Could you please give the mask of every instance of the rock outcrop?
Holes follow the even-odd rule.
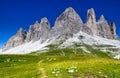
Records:
[[[86,33],[93,36],[93,32],[89,26],[84,25],[82,28],[82,32]]]
[[[98,28],[98,32],[99,34],[97,35],[104,38],[113,39],[112,34],[110,28],[110,27],[107,21],[102,14],[101,16],[97,23]]]
[[[9,49],[13,47],[15,47],[24,43],[26,39],[26,36],[27,32],[21,28],[20,28],[16,35],[15,35],[11,38],[10,38],[6,44],[4,46],[3,50],[5,50]]]
[[[110,29],[112,34],[113,39],[117,39],[116,28],[116,26],[114,22],[112,22],[108,25],[110,25]]]
[[[68,36],[72,36],[72,34],[74,34],[80,31],[80,29],[83,25],[83,23],[81,19],[77,13],[76,13],[74,9],[70,7],[71,8],[68,8],[56,19],[54,28],[53,28],[55,35],[60,35],[64,36],[62,35]]]
[[[96,16],[93,8],[92,8],[87,11],[87,16],[86,27],[87,25],[90,29],[91,27],[91,29],[93,33],[93,35],[98,35],[97,27],[96,22]]]
[[[22,29],[20,29],[17,33],[17,34],[10,38],[6,44],[5,45],[3,49],[3,50],[7,50],[14,47],[18,46],[24,43],[30,42],[31,41],[33,42],[38,40],[42,40],[42,42],[46,41],[46,40],[57,36],[58,37],[63,37],[68,38],[73,36],[73,34],[75,34],[79,32],[80,31],[81,31],[90,35],[94,35],[109,39],[117,39],[116,31],[116,27],[114,22],[113,22],[109,24],[108,23],[106,19],[105,19],[103,15],[102,14],[100,18],[96,23],[96,18],[95,13],[93,8],[88,10],[87,15],[87,20],[85,24],[83,24],[82,20],[75,10],[74,9],[70,7],[71,8],[68,8],[56,19],[54,27],[51,30],[50,26],[51,27],[49,22],[47,18],[46,17],[42,18],[40,24],[37,20],[34,25],[30,25],[30,27],[28,31],[28,32]]]
[[[41,18],[40,29],[40,33],[41,33],[40,35],[41,39],[44,39],[42,40],[47,39],[49,38],[51,34],[50,35],[50,31],[51,27],[50,29],[50,24],[47,18],[43,18],[42,20]]]
[[[49,37],[50,29],[50,24],[47,18],[45,16],[44,18],[42,18],[40,23],[37,21],[36,20],[35,24],[30,26],[29,31],[27,34],[27,40],[25,40],[29,42],[30,41],[36,41],[40,39],[42,39],[43,40],[48,38]]]

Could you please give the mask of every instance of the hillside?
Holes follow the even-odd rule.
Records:
[[[102,52],[94,49],[89,46],[83,45],[87,47],[91,50],[91,53],[85,52],[81,49],[71,49],[67,48],[59,50],[51,50],[48,52],[43,53],[39,54],[39,53],[37,54],[33,52],[33,53],[25,55],[0,55],[0,78],[82,78],[80,77],[85,78],[119,78],[120,75],[119,71],[120,73],[120,61],[116,60],[115,60],[107,53]]]

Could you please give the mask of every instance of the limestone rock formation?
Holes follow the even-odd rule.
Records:
[[[107,21],[102,14],[101,16],[97,23],[98,29],[98,36],[105,38],[112,39],[113,39],[112,34],[110,28],[110,27]]]
[[[26,39],[26,36],[27,32],[21,28],[20,28],[16,35],[15,34],[12,38],[11,37],[5,45],[5,46],[3,50],[5,50],[9,49],[13,47],[15,47],[24,43]]]
[[[112,34],[113,39],[117,39],[116,30],[116,26],[114,22],[112,22],[108,25],[110,25],[110,29]]]
[[[30,25],[29,32],[28,30],[27,37],[26,41],[28,42],[32,40],[33,40],[34,36],[36,39],[36,40],[40,38],[37,37],[37,35],[39,31],[39,23],[37,21],[34,25]]]
[[[35,23],[35,24],[30,26],[29,31],[27,34],[27,40],[28,42],[32,40],[35,41],[39,40],[40,39],[47,39],[49,35],[48,32],[49,34],[50,28],[50,24],[47,18],[45,16],[43,19],[42,17],[40,24],[37,20]]]
[[[40,39],[44,40],[49,38],[51,34],[50,33],[50,24],[47,18],[45,17],[46,18],[42,18],[40,24],[40,35],[39,33]]]
[[[82,27],[82,32],[86,33],[93,36],[93,33],[90,27],[85,25]]]
[[[83,26],[83,23],[81,19],[77,13],[76,13],[74,9],[70,7],[71,8],[68,8],[56,19],[54,28],[52,29],[55,31],[55,35],[61,35],[72,36],[72,34],[77,33],[79,31],[80,31],[81,26]]]
[[[80,31],[81,31],[90,35],[94,35],[109,39],[117,39],[116,31],[116,27],[114,22],[113,22],[109,24],[108,23],[106,19],[105,19],[103,15],[102,14],[100,18],[96,23],[96,18],[95,13],[93,8],[88,10],[87,15],[87,20],[85,24],[83,24],[82,19],[80,17],[72,7],[67,8],[57,19],[56,19],[54,27],[51,30],[50,26],[51,27],[49,22],[47,18],[45,17],[41,19],[41,22],[36,21],[34,25],[30,25],[30,27],[28,31],[28,32],[22,29],[20,29],[17,33],[17,34],[10,38],[6,44],[5,45],[3,49],[3,50],[7,50],[14,47],[18,46],[24,43],[31,42],[29,41],[35,42],[33,41],[41,40],[42,42],[46,41],[46,40],[51,38],[51,39],[56,37],[61,38],[69,38],[73,36],[73,34],[75,34],[79,32]]]
[[[96,22],[96,18],[95,13],[93,8],[92,8],[88,10],[87,13],[87,17],[86,26],[90,27],[93,33],[93,35],[98,35],[97,27]]]

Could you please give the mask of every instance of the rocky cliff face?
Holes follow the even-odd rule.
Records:
[[[79,30],[80,32],[80,29],[83,25],[83,23],[81,19],[77,13],[76,13],[74,9],[70,7],[71,8],[68,8],[57,18],[55,22],[55,26],[53,27],[54,33],[54,35],[62,35],[63,36],[64,35],[70,37],[68,36],[72,36],[72,34],[77,33]]]
[[[39,32],[38,28],[39,30],[39,22],[37,20],[34,25],[31,25],[27,34],[27,39],[26,39],[28,42],[32,40],[37,34],[35,33]]]
[[[38,40],[42,40],[43,42],[50,38],[58,36],[62,37],[66,37],[69,38],[73,36],[73,34],[75,34],[79,32],[80,31],[81,31],[90,35],[94,35],[109,39],[117,39],[116,30],[116,28],[115,23],[111,22],[113,23],[108,24],[107,20],[105,19],[103,15],[102,14],[100,18],[97,22],[96,19],[95,13],[93,8],[88,10],[87,15],[87,20],[85,24],[83,24],[82,20],[75,10],[74,9],[70,7],[71,8],[68,8],[56,19],[55,24],[53,28],[50,28],[50,24],[47,18],[42,18],[40,24],[37,20],[34,25],[30,25],[30,27],[28,31],[28,32],[22,29],[20,29],[17,33],[17,34],[10,38],[6,44],[5,45],[3,49],[3,50],[7,50],[14,47],[18,46],[24,43],[30,42],[30,41],[34,42]]]
[[[114,22],[111,22],[110,25],[110,29],[112,34],[112,38],[115,39],[117,39],[116,30],[116,26]]]
[[[40,24],[37,20],[34,25],[31,25],[27,34],[27,39],[26,40],[27,42],[32,41],[36,41],[40,39],[44,39],[43,40],[48,38],[50,31],[50,24],[47,18],[45,16],[43,19],[42,17]]]
[[[109,25],[107,21],[102,14],[101,16],[97,23],[98,29],[98,36],[105,38],[112,39],[113,39],[112,33]]]
[[[26,39],[27,32],[21,28],[20,28],[16,35],[15,35],[9,39],[7,43],[5,45],[4,50],[11,49],[9,48],[15,47],[24,43]]]
[[[98,32],[96,22],[96,18],[95,13],[93,8],[92,8],[90,9],[89,9],[87,13],[87,17],[86,26],[87,26],[92,30],[93,34],[94,35],[98,35]]]

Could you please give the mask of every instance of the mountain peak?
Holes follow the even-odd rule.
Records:
[[[47,17],[45,17],[41,19],[41,23],[45,22],[49,22],[48,21]]]
[[[66,12],[74,12],[75,11],[72,7],[68,7],[65,11]]]
[[[70,19],[80,20],[82,23],[82,20],[78,14],[72,7],[69,7],[58,17],[61,21],[61,18],[72,18]]]
[[[23,28],[20,28],[17,33],[17,35],[22,35],[23,31],[24,32]]]
[[[95,12],[93,8],[89,9],[88,9],[87,13],[88,17],[90,15],[95,16]]]
[[[17,31],[23,31],[23,28],[21,28]]]
[[[93,35],[97,35],[98,34],[97,31],[96,18],[96,16],[93,8],[89,9],[88,8],[87,14],[87,18],[86,25],[90,27],[93,33]]]
[[[87,15],[87,23],[86,21],[87,25],[88,26],[93,26],[91,25],[96,24],[96,18],[95,13],[93,8],[89,9],[88,8]]]
[[[106,20],[103,14],[101,15],[99,20],[104,21]]]
[[[41,27],[42,29],[42,27],[46,27],[46,28],[50,29],[50,25],[49,20],[45,17],[43,18],[42,18],[40,23]]]
[[[103,14],[102,14],[99,19],[98,22],[99,23],[103,23],[103,22],[107,24],[108,24],[107,20],[105,18]],[[110,25],[108,25],[108,26],[109,26]]]
[[[53,29],[56,31],[55,34],[56,35],[64,35],[62,34],[66,35],[67,34],[69,36],[71,36],[71,34],[76,33],[79,31],[80,31],[80,27],[84,25],[83,24],[82,20],[75,10],[71,7],[67,8],[59,17],[58,16],[55,22],[55,25]]]

